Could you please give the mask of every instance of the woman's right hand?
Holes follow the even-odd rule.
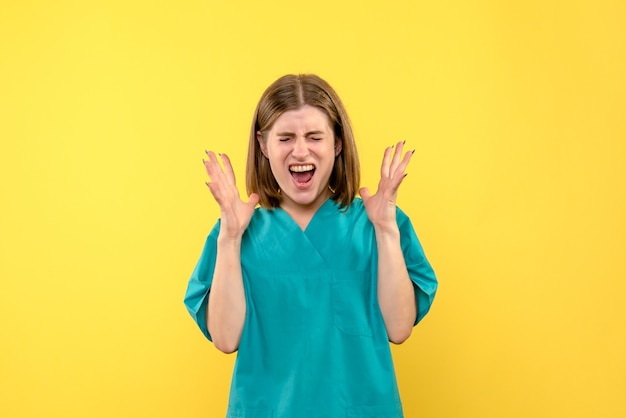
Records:
[[[248,202],[244,202],[240,197],[236,184],[235,175],[229,159],[226,154],[220,154],[224,168],[222,169],[214,152],[210,151],[206,151],[209,160],[203,160],[210,182],[206,183],[212,194],[219,206],[221,215],[220,235],[227,238],[234,239],[240,239],[249,224],[255,208],[259,201],[259,196],[254,193],[249,196]]]

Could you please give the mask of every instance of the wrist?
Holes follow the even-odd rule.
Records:
[[[395,241],[399,240],[400,236],[400,232],[397,223],[393,222],[394,223],[383,225],[374,225],[374,229],[377,241],[381,242],[384,241]]]
[[[224,233],[221,230],[219,236],[218,234],[217,243],[218,247],[220,247],[224,249],[231,248],[235,249],[239,249],[241,245],[242,237],[241,235],[232,235]]]

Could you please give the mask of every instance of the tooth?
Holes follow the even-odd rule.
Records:
[[[314,169],[313,165],[309,165],[294,166],[290,167],[290,170],[294,172],[301,172],[310,171]]]

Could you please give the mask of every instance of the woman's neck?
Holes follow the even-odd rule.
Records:
[[[284,199],[279,206],[286,212],[303,231],[305,230],[315,214],[323,204],[327,201],[330,196],[330,191],[321,195],[308,205],[299,204],[291,200]]]

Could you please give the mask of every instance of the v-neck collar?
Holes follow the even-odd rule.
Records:
[[[336,203],[330,198],[320,206],[311,219],[306,227],[303,232],[308,236],[311,232],[316,230],[315,225],[320,222],[324,222],[324,219],[336,212]]]
[[[291,223],[293,227],[302,232],[303,234],[308,235],[308,233],[311,229],[311,225],[317,223],[316,219],[320,217],[324,217],[328,214],[333,212],[336,204],[333,200],[329,198],[318,208],[312,216],[307,225],[303,230],[295,220],[287,211],[282,208],[275,208],[286,219]]]

